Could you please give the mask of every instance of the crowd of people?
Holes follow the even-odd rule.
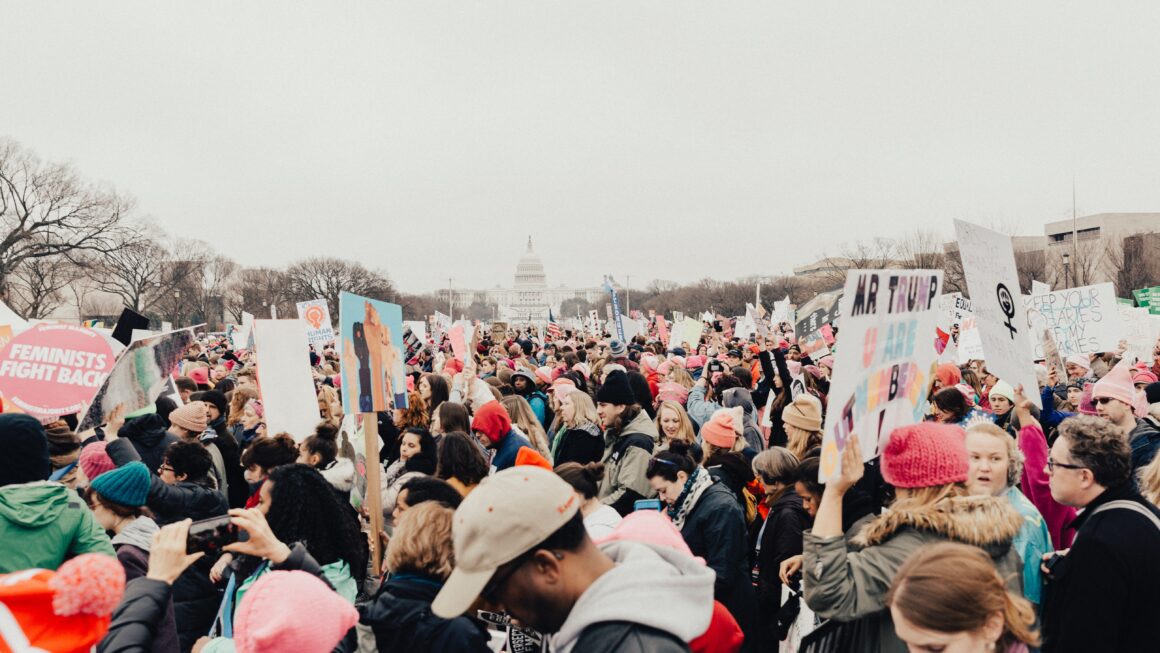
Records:
[[[1063,371],[1035,363],[1039,388],[1021,388],[991,374],[985,361],[943,362],[933,370],[927,420],[885,433],[876,452],[863,452],[857,436],[845,447],[837,477],[818,482],[833,355],[811,360],[784,323],[744,341],[708,327],[697,342],[667,343],[654,333],[623,342],[606,334],[557,330],[553,338],[515,327],[497,336],[481,329],[463,358],[445,342],[429,342],[407,363],[407,406],[373,415],[381,442],[377,460],[359,457],[359,416],[342,414],[340,354],[332,345],[311,352],[320,421],[311,433],[268,433],[260,388],[261,355],[233,348],[226,337],[203,336],[187,353],[169,394],[136,413],[114,410],[99,427],[78,433],[76,416],[46,419],[8,412],[0,417],[0,603],[11,615],[0,634],[11,650],[200,652],[483,651],[800,651],[1061,652],[1157,650],[1160,607],[1160,347],[1151,361],[1133,361],[1117,352],[1069,357]],[[200,522],[216,517],[243,535],[220,548],[191,546]],[[382,493],[372,500],[358,494],[377,464]],[[371,532],[369,510],[381,510],[381,532]]]

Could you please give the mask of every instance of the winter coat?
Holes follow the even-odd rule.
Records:
[[[167,611],[173,604],[173,588],[163,581],[141,577],[128,581],[122,599],[113,612],[108,632],[97,648],[97,653],[149,653],[156,650],[153,645],[158,626],[164,619]]]
[[[147,517],[139,517],[113,537],[112,541],[118,559],[125,570],[126,582],[145,577],[148,571],[149,552],[151,547],[152,537],[158,530],[157,524]],[[146,648],[153,653],[167,653],[179,650],[179,641],[177,633],[173,601],[171,596],[162,617],[158,620],[151,647]]]
[[[1043,653],[1068,653],[1082,651],[1154,651],[1160,638],[1160,625],[1155,617],[1160,613],[1160,566],[1156,558],[1160,549],[1160,521],[1160,511],[1140,496],[1129,482],[1121,486],[1108,489],[1086,506],[1075,522],[1077,533],[1069,552],[1053,567],[1051,580],[1045,586],[1042,608]],[[1143,512],[1121,507],[1098,510],[1111,501],[1127,501],[1139,507]]]
[[[723,483],[716,482],[705,490],[686,517],[681,530],[682,536],[694,555],[702,558],[715,573],[714,598],[722,603],[734,617],[748,638],[755,632],[756,603],[748,563],[747,547],[748,543],[744,512],[732,491]]]
[[[761,650],[773,650],[781,638],[777,628],[779,620],[777,616],[781,608],[782,584],[779,577],[780,564],[785,560],[802,553],[802,533],[811,521],[803,507],[801,498],[791,489],[780,496],[771,506],[767,517],[758,535],[754,558],[758,613],[758,631],[755,636]],[[797,607],[797,599],[791,598],[787,605],[787,612]]]
[[[139,458],[155,476],[165,457],[165,452],[169,445],[179,440],[178,436],[168,432],[166,422],[158,414],[148,414],[126,422],[118,431],[118,438],[129,441],[138,454]]]
[[[1147,420],[1137,419],[1136,427],[1129,433],[1129,442],[1131,449],[1131,459],[1133,472],[1140,470],[1151,462],[1160,446],[1160,433]]]
[[[706,386],[698,382],[690,390],[687,398],[686,409],[688,415],[698,429],[710,419],[715,411],[721,407],[720,403],[706,400],[707,390]]]
[[[406,651],[416,653],[487,653],[489,638],[486,627],[465,615],[448,620],[435,616],[431,610],[431,604],[442,586],[442,582],[431,578],[410,574],[400,574],[391,577],[380,588],[372,600],[359,606],[360,622],[372,629],[378,651]]]
[[[509,432],[494,445],[495,453],[492,459],[491,464],[495,471],[501,471],[515,465],[517,455],[520,447],[532,447],[529,441],[514,430],[509,430]]]
[[[788,393],[793,380],[782,352],[777,348],[773,353],[773,363],[768,352],[760,352],[759,361],[763,376],[754,395],[754,400],[757,406],[764,407],[768,405],[768,398],[772,394],[776,397],[777,389],[773,381],[775,374],[780,378],[783,387]],[[765,416],[765,420],[770,424],[769,446],[787,446],[788,438],[782,418],[785,406],[784,405]],[[774,365],[776,361],[776,371]]]
[[[572,427],[566,427],[562,433],[558,433],[552,445],[553,460],[555,466],[568,462],[575,462],[581,464],[600,461],[604,454],[604,441],[599,427],[593,423],[587,423]]]
[[[547,397],[543,392],[536,390],[524,396],[537,419],[540,423],[542,428],[546,429],[550,426],[551,418]]]
[[[650,420],[645,412],[641,411],[627,424],[618,430],[605,431],[605,450],[604,455],[605,473],[599,489],[599,497],[602,502],[613,507],[623,516],[633,511],[636,499],[653,498],[656,494],[646,479],[646,470],[653,451],[659,438],[654,422]]]
[[[249,496],[249,487],[244,476],[244,471],[241,465],[241,447],[238,441],[231,435],[223,417],[217,419],[209,424],[209,428],[216,436],[214,442],[220,453],[224,467],[225,485],[220,487],[226,495],[231,508],[238,508],[244,506]]]
[[[420,471],[406,471],[406,461],[401,459],[392,464],[384,473],[381,492],[381,505],[384,518],[384,528],[393,529],[393,512],[396,507],[399,495],[404,486],[412,479],[426,475]]]
[[[154,514],[159,525],[164,525],[189,518],[196,521],[226,514],[228,507],[224,495],[212,487],[208,480],[193,481],[189,480],[178,482],[170,485],[153,476],[146,504]],[[108,443],[106,450],[113,463],[119,467],[139,459],[135,449],[126,440],[118,439]]]
[[[55,570],[66,560],[85,553],[102,553],[112,556],[114,551],[108,537],[82,499],[72,490],[58,483],[40,481],[0,487],[0,574],[34,568]]]
[[[1021,593],[1022,563],[1012,543],[1023,523],[1022,518],[1006,499],[994,497],[948,497],[934,504],[910,509],[896,507],[866,525],[852,543],[861,550],[848,553],[846,537],[817,537],[810,531],[805,531],[803,546],[803,584],[806,603],[818,616],[840,622],[860,622],[856,626],[865,628],[858,651],[904,653],[908,648],[895,633],[890,613],[885,604],[886,593],[895,575],[907,558],[925,544],[949,540],[978,546],[990,554],[1001,576],[1007,580],[1012,591]]]
[[[577,599],[563,624],[550,638],[550,649],[555,653],[672,653],[690,650],[687,643],[709,633],[713,615],[713,572],[701,562],[670,548],[635,542],[619,541],[602,545],[600,549],[617,564],[599,578]]]

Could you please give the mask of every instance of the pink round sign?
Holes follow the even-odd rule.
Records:
[[[105,337],[96,331],[73,325],[40,324],[15,336],[0,353],[0,392],[6,400],[26,413],[36,416],[57,416],[83,412],[96,394],[113,367],[115,358]]]

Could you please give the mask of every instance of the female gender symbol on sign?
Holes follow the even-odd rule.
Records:
[[[1018,329],[1013,325],[1012,320],[1016,311],[1014,300],[1009,290],[1003,283],[997,284],[997,295],[1000,307],[1007,319],[1002,325],[1009,329],[1011,339],[1013,340]]]

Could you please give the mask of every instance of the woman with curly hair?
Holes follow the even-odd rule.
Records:
[[[400,457],[384,471],[381,494],[385,528],[390,529],[393,525],[393,514],[399,494],[407,481],[417,476],[435,474],[437,459],[437,447],[433,437],[426,429],[415,427],[408,427],[399,438]]]
[[[271,530],[278,540],[285,543],[301,543],[321,568],[322,574],[340,596],[353,604],[364,576],[368,560],[368,544],[356,520],[341,506],[330,485],[317,470],[302,464],[291,464],[275,468],[260,489],[261,497],[258,509],[264,513]],[[227,584],[223,608],[219,615],[219,632],[231,633],[234,611],[246,593],[260,577],[270,570],[269,560],[242,555],[232,562],[233,575]],[[227,637],[217,637],[201,650],[205,653],[220,653],[233,650],[233,641]]]

